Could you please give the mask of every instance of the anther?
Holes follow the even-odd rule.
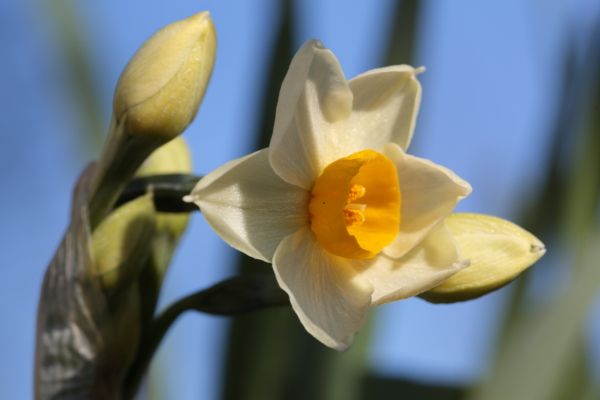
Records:
[[[366,188],[364,186],[357,184],[353,184],[349,190],[348,197],[348,201],[350,202],[361,198],[365,196],[366,192]]]
[[[345,207],[343,211],[344,213],[345,221],[347,226],[350,226],[359,225],[365,222],[365,218],[364,211],[362,210]]]

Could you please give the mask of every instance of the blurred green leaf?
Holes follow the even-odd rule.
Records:
[[[576,399],[594,395],[596,389],[591,382],[583,331],[588,308],[598,289],[599,278],[593,264],[599,237],[588,238],[596,223],[594,217],[600,193],[600,119],[597,111],[600,104],[600,53],[597,48],[600,43],[600,26],[599,24],[583,60],[579,60],[574,40],[567,41],[563,81],[555,118],[550,163],[546,180],[538,199],[531,208],[527,225],[536,233],[543,230],[557,238],[566,239],[566,249],[576,261],[571,265],[561,265],[574,275],[569,288],[539,310],[524,309],[525,284],[522,279],[512,297],[508,315],[499,346],[495,370],[485,383],[475,393],[474,398],[487,400],[507,398],[549,400]],[[557,251],[558,241],[553,242],[549,245]],[[566,159],[568,174],[563,173]],[[577,138],[575,146],[572,145],[573,138]],[[567,149],[572,154],[564,154]]]
[[[545,400],[553,399],[573,365],[579,341],[583,334],[584,324],[588,311],[600,285],[600,270],[597,266],[597,261],[600,257],[600,234],[596,234],[587,244],[585,254],[578,264],[567,290],[542,309],[520,314],[507,336],[506,344],[499,354],[496,366],[491,379],[486,382],[474,392],[472,399],[483,400],[501,400],[512,399]]]
[[[417,42],[422,3],[417,0],[404,0],[395,3],[394,17],[391,28],[391,31],[388,37],[388,47],[384,65],[393,65],[406,64],[412,62],[414,57]]]
[[[104,139],[103,128],[105,124],[102,120],[102,109],[100,105],[100,98],[97,81],[93,71],[89,46],[85,43],[86,33],[80,16],[77,12],[77,4],[72,0],[56,0],[46,3],[51,12],[47,15],[53,19],[58,30],[59,40],[62,47],[62,52],[70,79],[71,93],[74,99],[73,104],[81,107],[72,114],[77,117],[83,132],[82,137],[94,155]]]
[[[213,286],[182,298],[171,305],[153,320],[142,338],[137,355],[123,384],[122,399],[130,399],[134,398],[141,381],[154,354],[165,335],[176,319],[187,311],[196,311],[216,315],[229,316],[270,307],[289,304],[287,296],[276,283],[274,276],[265,275],[261,276],[240,276],[228,279]]]
[[[463,399],[467,391],[465,387],[450,385],[443,385],[413,381],[405,378],[393,377],[383,377],[371,373],[367,375],[365,382],[364,389],[361,399],[367,400],[376,399],[438,400],[459,400]]]
[[[568,356],[564,362],[569,367],[569,371],[563,378],[563,383],[557,389],[552,400],[570,400],[577,399],[584,400],[592,391],[594,387],[593,379],[590,373],[590,354],[586,351],[587,347],[585,335],[581,335],[577,340]],[[591,397],[596,400],[599,397]]]
[[[566,189],[568,195],[564,222],[567,234],[573,246],[577,247],[596,223],[597,206],[600,198],[600,72],[600,15],[597,19],[596,28],[584,57],[580,62],[580,67],[577,73],[580,92],[578,93],[580,110],[581,124],[571,127],[577,134],[571,136],[576,138],[575,145],[575,154],[573,158]]]

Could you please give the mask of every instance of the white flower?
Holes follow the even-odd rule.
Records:
[[[405,153],[410,142],[420,101],[420,84],[415,77],[421,70],[403,65],[372,70],[347,81],[334,54],[316,41],[309,41],[301,48],[292,61],[280,91],[273,134],[269,148],[230,162],[203,178],[186,200],[196,202],[209,223],[228,244],[250,256],[272,263],[278,283],[289,295],[292,306],[307,331],[327,346],[342,350],[350,345],[370,306],[413,296],[433,288],[468,264],[460,256],[453,238],[443,223],[458,201],[470,193],[470,186],[448,169]]]

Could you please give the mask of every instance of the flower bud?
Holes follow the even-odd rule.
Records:
[[[113,107],[114,114],[108,138],[100,158],[93,186],[94,190],[89,207],[91,229],[94,230],[110,211],[123,188],[143,162],[157,148],[182,133],[195,116],[205,91],[214,63],[216,42],[214,28],[208,12],[203,12],[167,26],[155,34],[139,49],[124,70],[116,88]]]
[[[155,231],[154,208],[151,194],[149,194],[133,200],[123,205],[107,216],[93,233],[92,242],[94,272],[98,277],[104,289],[109,292],[119,291],[136,280],[150,253],[148,242],[152,237]]]
[[[192,172],[192,158],[186,141],[181,137],[177,137],[155,150],[142,164],[135,174],[136,177],[141,177],[153,175],[187,173]]]
[[[148,243],[155,231],[154,210],[152,195],[148,194],[124,204],[107,216],[92,234],[92,274],[98,279],[105,294],[107,302],[107,315],[99,329],[104,345],[102,354],[114,378],[119,382],[124,379],[138,349],[142,328],[142,299],[140,298],[139,277],[150,255]]]
[[[114,103],[114,114],[118,124],[123,123],[128,134],[149,136],[165,142],[177,136],[188,126],[195,116],[207,86],[214,65],[216,44],[215,30],[208,12],[202,12],[180,21],[171,24],[158,31],[141,47],[127,65],[120,78],[115,92]]]
[[[498,289],[507,284],[544,255],[545,249],[543,243],[530,233],[518,226],[508,221],[488,215],[459,213],[444,219],[447,227],[455,239],[461,258],[470,260],[470,266],[457,272],[438,286],[420,295],[425,300],[435,303],[448,303],[473,299]]]

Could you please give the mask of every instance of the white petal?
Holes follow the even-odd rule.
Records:
[[[352,113],[347,123],[347,130],[355,148],[350,153],[368,148],[378,150],[388,143],[395,143],[406,150],[411,140],[420,103],[421,95],[421,86],[416,77],[420,70],[407,65],[397,65],[368,71],[350,80],[349,84],[354,96]]]
[[[338,61],[332,52],[315,41],[308,41],[298,52],[293,59],[280,90],[270,148],[269,160],[276,173],[284,180],[309,190],[323,168],[331,162],[346,155],[340,153],[338,136],[343,122],[351,112],[352,104],[352,94]]]
[[[309,229],[305,228],[285,238],[277,248],[273,261],[273,267],[279,284],[289,295],[292,306],[306,330],[325,345],[340,350],[346,349],[352,342],[354,335],[361,327],[370,303],[372,286],[358,275],[349,260],[331,255],[320,246]]]
[[[397,167],[401,194],[401,212],[400,231],[395,241],[384,249],[384,253],[390,257],[399,258],[405,254],[423,239],[431,229],[443,218],[450,214],[459,200],[471,193],[471,186],[451,171],[428,160],[406,154],[397,144],[387,144],[384,149],[384,154],[394,161]]]
[[[391,258],[382,253],[371,261],[364,264],[360,270],[361,275],[370,281],[374,289],[371,300],[373,304],[381,304],[417,295],[436,286],[461,269],[469,265],[468,261],[461,261],[454,240],[442,222],[432,229],[423,241],[402,258],[398,259]]]
[[[185,200],[196,202],[210,225],[228,244],[252,257],[270,262],[277,246],[283,238],[308,224],[308,193],[299,187],[288,184],[275,174],[268,161],[268,149],[264,149],[247,156],[230,162],[204,177]]]

